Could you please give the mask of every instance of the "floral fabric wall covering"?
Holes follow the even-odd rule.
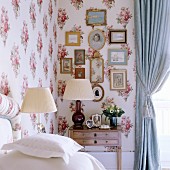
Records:
[[[85,68],[85,78],[90,79],[90,61],[95,55],[96,51],[89,46],[88,37],[91,31],[96,29],[100,29],[104,34],[106,39],[104,47],[99,51],[100,55],[104,60],[104,82],[98,84],[103,87],[104,91],[104,96],[102,100],[98,102],[88,101],[82,101],[83,114],[84,113],[87,121],[92,114],[101,114],[105,107],[111,104],[115,104],[121,108],[125,111],[121,118],[118,118],[118,122],[121,127],[122,133],[122,138],[123,150],[130,151],[128,152],[134,151],[134,137],[135,101],[135,94],[136,84],[135,73],[136,75],[135,66],[135,50],[134,23],[134,1],[132,0],[127,1],[121,0],[94,0],[96,1],[86,0],[79,1],[73,0],[66,0],[64,1],[58,1],[58,31],[57,35],[58,37],[58,51],[57,55],[58,61],[58,77],[58,111],[59,117],[58,122],[59,133],[63,135],[67,135],[67,131],[68,127],[66,125],[70,126],[73,124],[72,120],[72,116],[75,109],[75,101],[71,101],[63,100],[63,96],[67,81],[71,79],[75,78],[75,68]],[[127,69],[127,85],[125,90],[110,90],[110,71],[113,69]],[[86,25],[86,9],[103,9],[107,11],[106,17],[107,21],[107,25],[90,27]],[[109,65],[108,59],[108,49],[120,49],[127,50],[127,65]],[[127,42],[124,44],[109,44],[109,29],[127,30]],[[65,31],[74,32],[80,32],[80,36],[81,46],[65,46]],[[63,58],[72,58],[73,61],[72,72],[71,74],[60,74],[60,60]],[[74,49],[85,49],[85,65],[75,65],[74,56]],[[104,121],[104,115],[103,118],[103,123],[109,123]],[[65,124],[62,122],[68,122]]]
[[[1,50],[0,61],[1,64],[0,69],[0,92],[15,99],[21,107],[21,104],[27,88],[30,87],[50,87],[50,88],[56,102],[57,96],[57,88],[56,84],[57,80],[57,50],[58,46],[57,39],[57,14],[58,9],[57,0],[53,1],[54,0],[45,1],[47,0],[11,0],[7,1],[5,0],[1,0],[0,7],[0,52]],[[37,121],[37,113],[27,114],[22,114],[22,123],[21,121],[22,135],[27,136],[32,134],[37,133],[37,129],[36,125]],[[45,126],[47,132],[52,133],[56,132],[57,119],[54,113],[45,113],[41,115],[42,122]]]

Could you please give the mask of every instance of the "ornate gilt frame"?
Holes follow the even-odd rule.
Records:
[[[80,32],[65,32],[65,45],[68,46],[80,46],[81,43],[80,38]],[[77,42],[70,42],[69,37],[70,35],[74,35],[77,36]]]

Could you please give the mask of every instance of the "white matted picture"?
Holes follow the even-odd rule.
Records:
[[[127,30],[121,30],[115,29],[117,30],[109,30],[109,42],[110,44],[114,43],[118,43],[117,44],[119,43],[122,44],[123,43],[127,43]]]
[[[127,65],[127,57],[128,53],[127,49],[108,49],[108,65]]]
[[[80,32],[66,32],[65,35],[65,45],[68,46],[80,46]]]
[[[96,115],[92,115],[93,125],[94,127],[98,127],[101,126],[101,115],[99,114],[94,114]]]
[[[127,70],[123,69],[122,70],[118,69],[120,70],[110,70],[110,89],[113,90],[126,90],[127,84]]]

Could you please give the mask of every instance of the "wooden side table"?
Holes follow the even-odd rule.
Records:
[[[121,168],[122,162],[122,153],[121,146],[122,148],[121,139],[121,129],[119,125],[117,128],[106,129],[94,128],[90,129],[85,126],[84,125],[82,129],[74,129],[73,126],[69,128],[69,137],[76,141],[76,142],[85,147],[86,146],[102,146],[106,147],[107,146],[111,146],[116,147],[117,155],[117,169],[119,170],[123,169]]]

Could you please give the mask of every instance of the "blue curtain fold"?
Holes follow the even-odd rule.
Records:
[[[170,0],[135,0],[135,25],[136,47],[136,67],[137,73],[136,86],[136,106],[135,129],[135,155],[134,170],[157,170],[160,168],[159,151],[157,137],[156,122],[155,117],[155,113],[152,101],[152,95],[160,90],[168,75],[170,66],[169,53],[168,49],[170,36],[169,34],[170,30],[170,17],[169,13],[170,9]]]

